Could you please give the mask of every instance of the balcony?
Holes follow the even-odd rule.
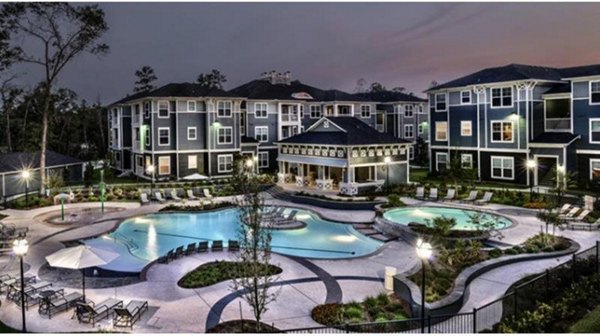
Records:
[[[548,131],[570,131],[571,127],[571,119],[569,118],[546,118],[545,121],[545,130]]]
[[[299,120],[299,116],[296,114],[282,114],[281,117],[281,121],[284,122],[296,122]]]

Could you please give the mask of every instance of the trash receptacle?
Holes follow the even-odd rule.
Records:
[[[387,290],[392,291],[393,289],[393,278],[396,274],[398,270],[394,267],[387,266],[386,268],[385,266],[385,271],[384,288]]]

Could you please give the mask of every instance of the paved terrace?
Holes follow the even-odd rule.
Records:
[[[280,294],[276,302],[272,303],[264,317],[264,321],[282,329],[318,326],[310,317],[311,310],[315,305],[327,302],[347,302],[383,292],[383,271],[385,266],[394,266],[402,273],[418,266],[413,247],[401,241],[388,242],[375,253],[366,257],[343,260],[310,260],[280,255],[273,255],[273,261],[284,270],[277,280]],[[231,282],[227,281],[202,289],[184,289],[177,286],[177,282],[184,274],[209,261],[232,259],[232,255],[225,251],[191,255],[167,264],[155,264],[148,269],[146,281],[116,287],[86,289],[86,295],[96,303],[112,296],[127,302],[132,299],[140,299],[149,301],[150,309],[136,325],[133,331],[139,333],[149,333],[202,332],[220,322],[240,318],[252,318],[251,309],[231,291]],[[1,212],[10,216],[3,221],[30,227],[28,239],[32,245],[25,261],[29,266],[26,274],[34,277],[45,263],[45,256],[64,247],[63,242],[99,235],[111,230],[122,220],[129,217],[158,211],[163,205],[154,204],[141,207],[136,203],[106,203],[107,208],[117,208],[121,210],[90,219],[84,223],[68,225],[51,225],[42,221],[45,213],[58,211],[59,207],[50,207],[28,211],[8,210]],[[525,262],[506,266],[483,275],[470,284],[471,294],[463,310],[468,311],[474,307],[487,303],[502,295],[511,283],[528,274],[537,272],[556,264],[557,260]],[[35,306],[27,312],[27,323],[29,331],[46,332],[63,332],[94,331],[100,329],[112,329],[111,320],[104,320],[95,326],[79,324],[71,312],[58,314],[50,320],[40,317]],[[503,241],[512,244],[517,244],[539,231],[541,224],[531,212],[521,214],[516,207],[491,204],[486,209],[495,210],[514,220],[518,224],[503,231],[505,237]],[[313,210],[325,218],[347,223],[363,223],[371,221],[375,215],[373,211],[340,211],[295,204],[269,199],[268,202]],[[13,327],[20,328],[21,322],[20,311],[14,303],[5,300],[0,309],[0,320]],[[600,237],[599,232],[583,232],[563,231],[558,233],[578,241],[584,249],[593,245]],[[17,273],[17,261],[12,256],[2,256],[0,260],[0,268],[4,267],[2,273]],[[67,213],[79,208],[88,208],[94,206],[90,203],[67,205]],[[448,205],[423,202],[407,198],[402,200],[410,205]],[[80,291],[80,287],[66,288],[65,292]]]

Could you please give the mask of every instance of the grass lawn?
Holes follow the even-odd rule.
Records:
[[[600,306],[589,313],[576,323],[569,328],[569,333],[600,333]]]
[[[222,281],[249,276],[246,274],[240,274],[237,270],[240,263],[238,262],[222,261],[214,261],[216,262],[211,262],[201,265],[192,271],[183,276],[178,282],[178,285],[184,288],[199,288],[212,285]],[[282,269],[271,264],[268,271],[268,275],[275,275],[281,273]]]

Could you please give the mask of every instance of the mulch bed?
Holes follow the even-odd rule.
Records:
[[[221,323],[210,329],[205,332],[209,333],[257,333],[256,321],[250,320],[234,320],[232,321],[228,321]],[[280,330],[264,323],[261,323],[261,328],[260,333],[278,333]]]

